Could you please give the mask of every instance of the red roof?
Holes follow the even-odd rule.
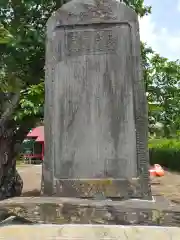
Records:
[[[35,137],[37,142],[44,142],[44,126],[40,126],[38,127],[37,127],[33,129],[28,133],[27,137]]]

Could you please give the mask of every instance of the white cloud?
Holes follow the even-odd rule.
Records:
[[[177,9],[180,13],[180,0],[178,0],[177,5]]]
[[[157,27],[156,23],[152,21],[152,19],[151,14],[140,19],[140,32],[141,40],[145,42],[150,46],[157,52],[161,54],[164,57],[166,57],[172,60],[180,59],[180,32],[175,35],[173,35],[166,29],[168,28],[157,28]]]

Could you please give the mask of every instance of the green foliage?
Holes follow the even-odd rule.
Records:
[[[144,0],[124,0],[123,2],[127,5],[129,6],[136,11],[137,14],[141,17],[150,13],[151,13],[151,6],[148,6],[144,5]]]
[[[177,139],[170,139],[163,138],[159,139],[150,139],[149,142],[149,148],[153,148],[162,149],[162,148],[171,149],[180,150],[180,141]]]
[[[13,40],[0,45],[0,90],[1,94],[0,99],[0,115],[2,116],[4,111],[6,111],[7,106],[12,106],[13,108],[6,121],[11,121],[11,127],[12,125],[12,119],[14,119],[14,125],[21,126],[19,125],[26,124],[26,120],[29,122],[35,123],[35,119],[43,118],[44,94],[44,85],[43,80],[44,76],[45,38],[45,34],[46,22],[52,13],[56,8],[56,1],[43,1],[43,5],[41,1],[25,1],[21,0],[17,2],[15,1],[0,1],[0,22],[4,25],[0,30],[0,37],[10,32],[13,37]],[[19,95],[19,97],[13,107],[13,99],[11,95]]]
[[[15,115],[15,120],[20,119],[22,120],[25,117],[30,116],[28,117],[35,116],[43,116],[44,114],[44,83],[43,81],[38,84],[31,85],[26,89],[24,89],[21,91],[19,104],[20,106],[16,112]]]
[[[151,133],[156,131],[155,123],[161,123],[163,127],[162,137],[172,137],[177,136],[178,132],[180,129],[180,76],[180,61],[171,61],[157,54],[150,48],[148,48],[146,44],[142,44],[141,46],[143,69],[143,78],[145,85],[148,100],[149,110],[149,129]]]
[[[155,164],[157,163],[171,170],[180,171],[180,141],[176,139],[152,139],[154,140],[149,140],[149,144],[150,162],[151,164]]]
[[[164,126],[164,136],[169,137],[174,133],[175,135],[177,130],[180,128],[180,88],[179,90],[180,84],[180,65],[179,61],[168,61],[168,59],[160,57],[157,53],[151,58],[152,71],[150,76],[152,80],[152,84],[148,86],[150,90],[149,98],[156,103],[161,107],[161,111],[157,112],[153,112],[154,115],[157,121],[161,122]]]
[[[4,28],[3,24],[0,23],[0,44],[6,44],[10,42],[13,38],[13,36],[8,32],[10,31],[8,31]]]

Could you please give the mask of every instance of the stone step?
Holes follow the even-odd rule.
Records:
[[[32,226],[22,225],[16,226],[10,226],[1,228],[1,239],[26,240],[36,239],[51,240],[49,239],[68,240],[128,240],[126,239],[133,240],[139,240],[143,239],[150,240],[157,240],[161,239],[166,240],[179,240],[180,232],[180,228],[157,227],[127,226],[122,226],[110,225],[112,226],[104,225],[60,225],[36,225]]]

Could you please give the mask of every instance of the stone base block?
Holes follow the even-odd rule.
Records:
[[[130,180],[122,179],[117,179],[105,178],[103,179],[58,179],[54,182],[56,182],[55,187],[55,195],[59,197],[67,197],[88,198],[95,198],[99,195],[102,195],[102,197],[109,198],[126,199],[133,198],[137,198],[144,199],[148,196],[143,196],[142,193],[139,179],[138,178],[134,178]]]
[[[16,215],[19,220],[25,219],[33,223],[60,224],[88,224],[127,225],[170,226],[175,226],[180,227],[180,206],[175,206],[159,201],[159,202],[143,200],[137,200],[115,201],[107,200],[101,201],[84,199],[70,198],[44,197],[27,198],[23,197],[0,201],[0,220],[3,216]]]

